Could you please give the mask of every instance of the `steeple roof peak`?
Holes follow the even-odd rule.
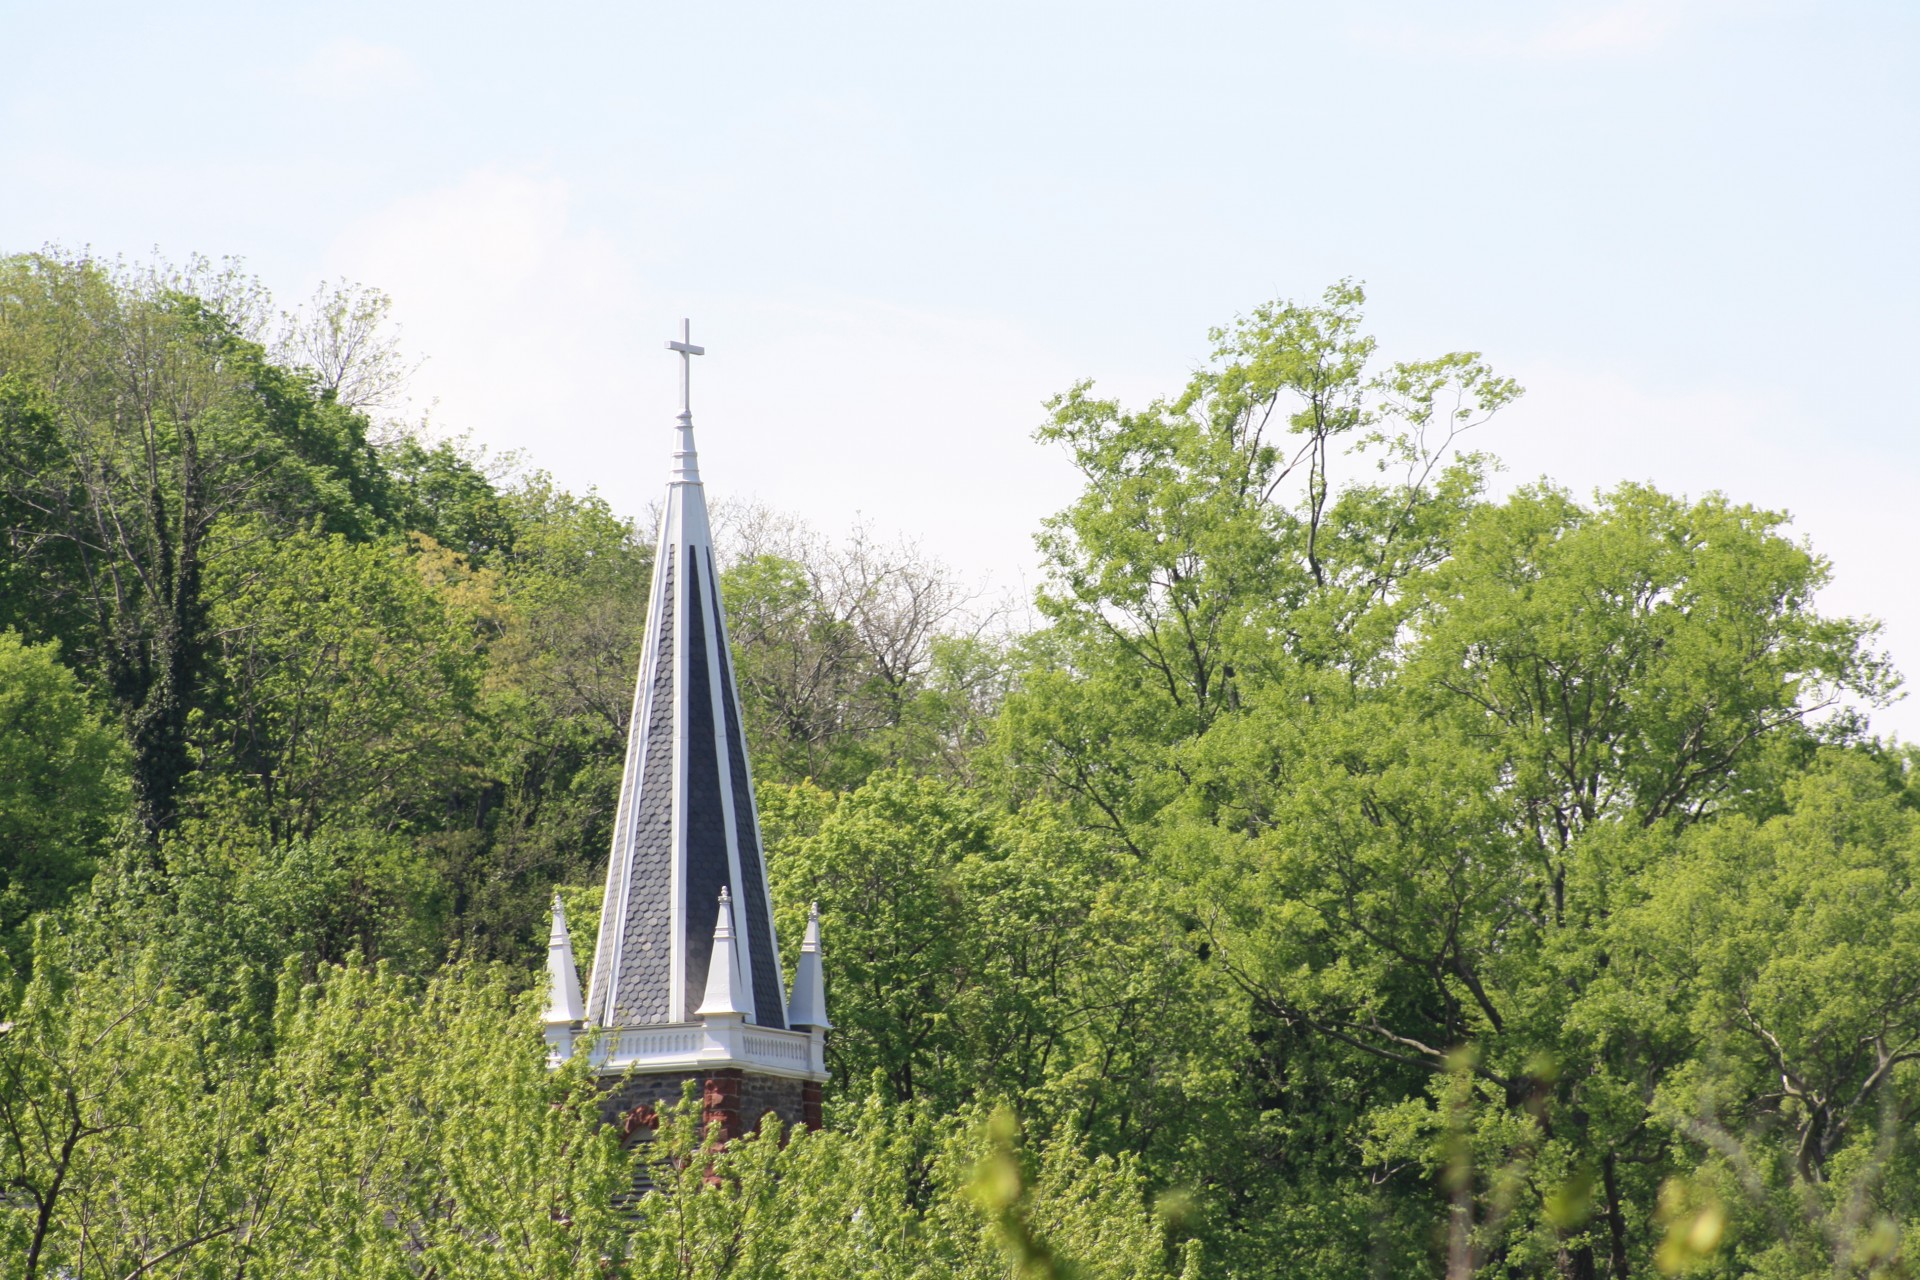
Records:
[[[749,1022],[766,1027],[786,1027],[784,990],[743,731],[703,489],[694,452],[689,390],[691,357],[705,352],[690,342],[690,326],[683,320],[680,340],[666,344],[682,361],[681,411],[675,425],[674,467],[664,506],[600,925],[585,1017],[593,1027],[620,1028],[689,1022],[701,1010],[721,942],[708,912],[721,901],[739,987],[736,1003]]]

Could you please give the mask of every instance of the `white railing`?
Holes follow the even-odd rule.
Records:
[[[749,1031],[742,1038],[749,1054],[762,1060],[782,1060],[803,1066],[809,1064],[811,1056],[809,1038],[792,1038],[794,1033],[779,1033],[755,1032]]]
[[[619,1034],[614,1055],[624,1059],[690,1054],[700,1049],[703,1038],[696,1029],[669,1031],[625,1031]]]
[[[592,1065],[600,1074],[623,1074],[630,1071],[708,1070],[733,1067],[782,1076],[825,1080],[824,1042],[820,1032],[759,1027],[728,1017],[705,1022],[599,1030],[553,1023],[546,1028],[551,1061],[558,1064],[579,1048],[590,1052]]]

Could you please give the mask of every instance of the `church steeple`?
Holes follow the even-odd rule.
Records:
[[[681,406],[675,428],[674,466],[662,515],[648,618],[587,1008],[588,1022],[601,1028],[689,1022],[700,1007],[714,944],[712,913],[727,893],[743,986],[742,1011],[758,1027],[785,1028],[784,992],[741,721],[693,433],[689,386],[691,357],[703,354],[683,321],[681,340],[666,344],[681,357]]]
[[[731,1139],[771,1110],[790,1124],[820,1126],[826,1020],[816,923],[809,926],[791,1008],[804,1025],[790,1025],[742,725],[693,434],[688,383],[692,356],[704,354],[683,322],[681,338],[666,345],[682,357],[681,406],[676,422],[673,466],[662,515],[626,757],[584,1019],[560,1021],[569,1001],[559,977],[547,1035],[556,1061],[568,1057],[576,1035],[588,1036],[595,1070],[624,1080],[603,1102],[603,1112],[632,1131],[676,1099],[688,1078],[703,1080],[705,1119]],[[556,902],[553,955],[568,945]]]

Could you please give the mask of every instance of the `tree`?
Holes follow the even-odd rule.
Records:
[[[342,281],[332,285],[322,285],[302,308],[282,315],[272,351],[274,360],[286,368],[305,370],[312,385],[322,396],[351,410],[365,411],[390,405],[419,366],[408,362],[401,350],[398,332],[387,327],[392,301],[383,291]]]
[[[262,353],[259,297],[239,277],[139,275],[49,255],[0,263],[0,925],[36,941],[0,971],[0,1252],[43,1275],[1903,1275],[1920,1215],[1920,805],[1913,750],[1868,739],[1865,715],[1897,687],[1870,623],[1820,611],[1827,569],[1781,514],[1630,485],[1582,499],[1544,482],[1487,494],[1459,435],[1518,394],[1471,353],[1377,363],[1349,284],[1309,306],[1275,303],[1215,334],[1216,356],[1176,397],[1130,411],[1079,386],[1055,402],[1043,439],[1065,445],[1086,490],[1044,530],[1046,626],[1015,642],[949,573],[908,542],[829,541],[776,514],[718,510],[774,909],[790,946],[818,901],[835,1029],[827,1131],[739,1139],[722,1150],[676,1115],[624,1152],[583,1061],[549,1073],[528,986],[555,886],[592,931],[652,571],[647,538],[593,494],[403,437],[375,449],[340,364],[293,371]],[[163,738],[113,735],[92,700],[137,727],[190,658],[168,816],[152,838],[113,849],[118,812],[154,827]],[[629,1204],[636,1159],[658,1193]]]
[[[31,585],[47,597],[43,610],[65,621],[69,654],[93,671],[126,725],[137,816],[150,837],[172,824],[191,763],[187,730],[205,679],[208,564],[217,524],[242,511],[298,523],[321,515],[348,533],[377,521],[382,496],[363,421],[332,402],[317,402],[303,381],[270,364],[254,337],[265,302],[258,285],[231,266],[217,270],[198,259],[184,268],[111,269],[90,260],[45,253],[0,261],[0,482],[5,482],[11,580]]]
[[[1527,1274],[1626,1275],[1654,1254],[1653,1204],[1674,1163],[1653,1100],[1699,1046],[1685,1019],[1607,980],[1621,958],[1609,922],[1645,898],[1676,841],[1745,813],[1764,822],[1822,742],[1849,742],[1894,682],[1866,622],[1823,616],[1812,603],[1827,567],[1782,531],[1783,517],[1711,497],[1690,503],[1630,485],[1585,505],[1543,484],[1493,504],[1480,493],[1486,459],[1451,455],[1458,434],[1518,393],[1466,353],[1368,373],[1373,347],[1357,330],[1358,293],[1335,289],[1320,308],[1266,307],[1221,336],[1217,361],[1178,398],[1132,414],[1079,388],[1058,399],[1041,438],[1065,443],[1088,478],[1082,497],[1047,525],[1049,629],[1032,639],[997,731],[1009,797],[1049,796],[1170,890],[1161,908],[1208,970],[1230,976],[1242,995],[1213,997],[1214,1024],[1237,1026],[1239,1088],[1215,1099],[1240,1117],[1237,1160],[1209,1172],[1155,1147],[1157,1177],[1196,1180],[1216,1202],[1209,1249],[1234,1260],[1396,1222],[1402,1243],[1455,1220],[1471,1224],[1465,1252]],[[1344,442],[1381,464],[1380,478],[1337,483],[1331,464]]]
[[[1085,382],[1055,398],[1037,440],[1065,445],[1087,485],[1073,505],[1046,521],[1039,541],[1051,574],[1040,607],[1068,637],[1111,647],[1163,703],[1171,733],[1197,733],[1234,702],[1235,645],[1330,660],[1328,624],[1305,628],[1292,614],[1326,612],[1325,593],[1377,600],[1412,567],[1434,561],[1447,529],[1424,517],[1431,506],[1454,509],[1475,490],[1482,461],[1470,455],[1446,468],[1455,439],[1519,395],[1517,385],[1493,375],[1474,353],[1458,353],[1367,374],[1375,343],[1359,333],[1364,292],[1347,281],[1329,289],[1319,307],[1269,303],[1214,336],[1216,365],[1194,376],[1182,395],[1130,413],[1114,401],[1094,399]],[[1400,466],[1401,481],[1342,493],[1333,483],[1331,458],[1341,441],[1379,448],[1379,467]],[[1333,610],[1332,625],[1351,625],[1350,608]],[[1290,503],[1289,481],[1304,491]]]
[[[0,945],[24,959],[20,929],[33,913],[62,905],[73,891],[86,883],[126,807],[124,752],[117,734],[102,722],[72,673],[59,663],[57,645],[27,646],[15,631],[0,631]]]
[[[72,970],[51,930],[43,930],[31,981],[8,992],[0,1044],[0,1172],[9,1193],[0,1203],[0,1244],[21,1264],[20,1277],[142,1274],[217,1249],[230,1253],[265,1214],[271,1177],[254,1137],[263,1099],[240,1061],[219,1053],[216,1020],[202,1007],[164,988],[150,961],[103,982]]]
[[[617,516],[598,495],[573,496],[536,471],[501,491],[500,504],[513,533],[507,545],[487,558],[504,608],[502,632],[489,643],[484,706],[493,741],[490,785],[477,793],[469,827],[448,829],[433,838],[463,945],[478,955],[525,958],[544,945],[547,904],[555,884],[582,885],[603,877],[633,703],[633,685],[644,633],[652,555],[633,523]]]
[[[951,782],[889,770],[849,792],[833,794],[810,785],[761,785],[771,879],[784,936],[796,939],[806,903],[818,902],[829,960],[834,1022],[828,1053],[836,1078],[853,1086],[881,1078],[897,1102],[921,1101],[943,1111],[981,1100],[1006,1100],[1042,1127],[1064,1126],[1098,1138],[1111,1151],[1134,1151],[1170,1139],[1169,1115],[1219,1080],[1199,1068],[1195,1077],[1155,1078],[1171,1058],[1203,1058],[1215,1043],[1202,1011],[1209,984],[1155,916],[1157,888],[1129,877],[1114,855],[1042,804],[1017,813],[996,812]]]
[[[241,544],[221,557],[214,580],[219,600],[208,619],[217,647],[222,699],[207,723],[220,759],[232,761],[232,773],[206,789],[210,803],[235,786],[246,817],[276,840],[312,834],[324,821],[355,822],[390,831],[421,826],[450,793],[470,784],[480,760],[476,728],[490,584],[426,542],[407,547],[353,542],[337,535],[268,536],[265,529],[236,525],[228,534]]]
[[[761,776],[790,781],[812,778],[834,786],[853,786],[874,770],[901,764],[962,773],[1005,689],[1007,663],[992,633],[1001,611],[979,607],[978,593],[966,590],[949,569],[911,542],[884,544],[862,525],[838,545],[780,514],[752,506],[720,508],[716,522],[726,560],[722,580],[749,745]]]
[[[1648,896],[1614,930],[1625,980],[1638,973],[1675,991],[1693,1033],[1715,1049],[1692,1078],[1673,1081],[1665,1101],[1673,1119],[1689,1130],[1704,1118],[1740,1134],[1764,1127],[1780,1131],[1789,1177],[1810,1187],[1826,1184],[1848,1150],[1873,1149],[1886,1099],[1898,1116],[1914,1110],[1916,1073],[1906,1065],[1920,1060],[1920,818],[1904,800],[1904,769],[1864,751],[1828,751],[1814,768],[1788,782],[1786,811],[1760,822],[1741,815],[1691,833],[1676,856],[1651,871]]]
[[[613,1198],[631,1185],[631,1164],[599,1117],[597,1086],[580,1066],[549,1072],[531,1004],[495,973],[455,964],[424,984],[379,967],[321,968],[309,985],[291,965],[267,1009],[239,1007],[220,1017],[164,981],[151,956],[77,966],[56,939],[43,935],[32,982],[9,992],[0,1044],[0,1168],[10,1192],[0,1203],[0,1240],[31,1280],[41,1276],[122,1277],[172,1269],[187,1274],[487,1276],[620,1274],[626,1231]]]
[[[1187,761],[1204,827],[1182,843],[1212,869],[1200,911],[1224,957],[1260,1010],[1338,1054],[1359,1054],[1379,1064],[1375,1148],[1386,1162],[1413,1157],[1437,1172],[1446,1121],[1438,1083],[1463,1045],[1473,1047],[1473,1104],[1531,1161],[1574,1168],[1600,1150],[1657,1159],[1647,1126],[1649,1094],[1686,1044],[1660,1023],[1623,1042],[1617,1019],[1582,1016],[1581,997],[1614,963],[1603,931],[1611,914],[1641,897],[1664,840],[1730,805],[1764,806],[1813,717],[1840,697],[1881,697],[1887,676],[1862,623],[1821,617],[1811,603],[1823,566],[1777,532],[1775,518],[1711,498],[1690,505],[1630,487],[1589,510],[1552,491],[1526,491],[1475,512],[1447,561],[1408,582],[1400,672],[1371,686],[1301,678],[1246,690],[1246,711],[1217,722]],[[1532,1244],[1579,1274],[1589,1242],[1571,1227]],[[1607,1177],[1609,1230],[1624,1230],[1617,1178]],[[1545,1212],[1507,1224],[1534,1230]],[[1821,731],[1845,736],[1845,719]]]
[[[776,1122],[720,1150],[699,1131],[697,1107],[690,1104],[664,1116],[659,1132],[641,1150],[655,1191],[635,1204],[632,1255],[636,1274],[701,1280],[830,1280],[849,1275],[932,1276],[995,1280],[1011,1275],[1043,1280],[1153,1280],[1170,1275],[1164,1225],[1148,1207],[1138,1168],[1134,1161],[1093,1156],[1067,1135],[1023,1143],[1011,1113],[992,1115],[979,1106],[943,1113],[930,1106],[895,1106],[873,1096],[844,1105],[827,1131],[783,1133]]]
[[[381,451],[381,463],[392,480],[393,500],[392,524],[399,530],[426,534],[465,557],[474,567],[487,567],[491,561],[510,554],[515,530],[511,498],[502,494],[477,457],[444,440],[430,447],[413,436],[402,436]]]
[[[1301,667],[1342,669],[1358,680],[1390,657],[1408,577],[1441,561],[1481,489],[1488,459],[1455,451],[1458,437],[1516,398],[1520,389],[1468,352],[1370,370],[1375,343],[1359,331],[1364,293],[1349,281],[1329,289],[1318,307],[1272,302],[1213,335],[1216,359],[1177,396],[1131,412],[1080,384],[1050,402],[1051,417],[1035,438],[1065,446],[1086,483],[1077,501],[1045,522],[1039,540],[1050,574],[1038,600],[1050,624],[1009,707],[1008,762],[1019,775],[1039,777],[1122,843],[1139,849],[1142,825],[1186,785],[1170,751],[1237,707],[1247,679],[1277,682]],[[1336,482],[1333,463],[1344,446],[1384,477],[1374,483]]]

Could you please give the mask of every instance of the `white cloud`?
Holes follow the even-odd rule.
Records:
[[[1687,21],[1689,6],[1677,0],[1654,4],[1643,0],[1619,0],[1615,4],[1576,6],[1545,22],[1516,23],[1467,31],[1414,23],[1373,23],[1354,26],[1350,33],[1359,43],[1394,53],[1499,60],[1530,61],[1587,58],[1644,53],[1663,46]]]
[[[416,402],[435,402],[434,419],[449,429],[472,434],[498,448],[531,448],[617,404],[636,320],[638,283],[632,262],[609,238],[578,224],[570,184],[557,178],[486,168],[443,188],[399,199],[345,229],[326,252],[326,273],[373,284],[392,295],[408,349],[428,360],[412,385]]]
[[[1662,45],[1679,23],[1680,13],[1674,6],[1638,3],[1612,5],[1595,13],[1570,15],[1515,42],[1514,51],[1521,56],[1552,57],[1644,51]]]
[[[405,52],[392,46],[370,43],[343,37],[323,44],[292,71],[290,82],[297,89],[312,96],[340,100],[346,100],[411,88],[422,79],[417,66]]]

